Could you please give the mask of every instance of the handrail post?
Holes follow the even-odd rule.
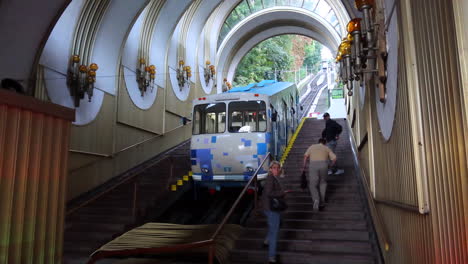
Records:
[[[254,182],[254,210],[256,210],[258,205],[257,199],[258,197],[258,179],[257,175],[253,176],[255,177]]]
[[[173,173],[174,167],[174,161],[172,157],[169,158],[170,162],[170,178],[172,181],[174,173],[174,171]]]
[[[133,186],[133,203],[132,212],[133,220],[136,221],[136,215],[137,199],[137,182],[135,179]]]
[[[213,264],[214,258],[214,250],[215,248],[213,244],[210,244],[209,247],[208,258],[208,262],[209,264]]]

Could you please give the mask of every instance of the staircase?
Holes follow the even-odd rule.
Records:
[[[354,171],[352,152],[345,120],[337,120],[343,127],[343,132],[337,146],[338,167],[345,170],[343,175],[328,175],[327,202],[325,208],[318,213],[313,212],[311,196],[308,191],[301,191],[300,186],[300,176],[302,168],[303,156],[308,146],[317,142],[325,125],[323,120],[306,119],[284,165],[286,177],[283,181],[284,187],[296,191],[287,195],[288,209],[282,213],[282,221],[279,234],[277,251],[280,263],[289,264],[308,264],[313,263],[328,264],[361,264],[382,263],[378,245],[368,209],[358,178]],[[267,263],[267,248],[262,247],[267,231],[267,222],[260,209],[252,213],[247,222],[247,226],[244,233],[236,243],[235,249],[231,255],[232,263]]]
[[[124,232],[141,223],[150,215],[162,211],[164,206],[169,206],[174,194],[168,191],[168,186],[175,183],[176,179],[185,173],[190,169],[189,156],[190,140],[173,149],[156,157],[148,162],[133,169],[126,174],[137,176],[128,181],[115,179],[86,195],[77,202],[72,202],[67,205],[67,211],[70,212],[71,207],[84,201],[91,201],[84,206],[67,214],[65,221],[64,246],[64,264],[82,264],[87,262],[90,254],[107,242]],[[135,182],[138,196],[134,199]],[[134,215],[134,200],[136,205]],[[165,201],[159,204],[155,201]],[[105,192],[115,186],[113,190]],[[173,165],[171,170],[171,161]]]

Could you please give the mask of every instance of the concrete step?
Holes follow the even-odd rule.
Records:
[[[353,241],[369,241],[370,237],[368,230],[362,231],[355,231],[333,230],[300,230],[294,229],[280,228],[279,235],[280,238],[286,240],[286,239],[297,240],[330,240]],[[243,239],[255,239],[264,238],[267,233],[267,227],[261,228],[245,228],[244,232],[242,236]]]
[[[363,220],[326,220],[304,219],[283,219],[281,223],[281,228],[288,228],[304,230],[342,230],[359,231],[363,231],[367,230],[367,223]],[[258,219],[254,221],[248,221],[246,226],[250,228],[255,228],[266,227],[267,223],[265,219]]]
[[[280,263],[295,264],[308,264],[312,263],[317,264],[375,264],[374,256],[355,254],[350,253],[348,254],[335,254],[316,252],[298,252],[278,251],[279,259]],[[234,250],[232,253],[232,264],[249,263],[266,263],[267,259],[267,250],[260,251],[250,250]]]
[[[367,255],[372,255],[372,247],[371,243],[364,241],[335,241],[325,240],[287,239],[283,239],[280,235],[277,245],[277,251],[296,252],[300,252],[304,253],[311,252],[315,252],[335,254],[351,253]],[[236,250],[256,250],[261,251],[265,248],[263,245],[263,239],[244,239],[246,238],[236,241]]]

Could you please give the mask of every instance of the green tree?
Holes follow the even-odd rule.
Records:
[[[308,69],[312,69],[310,71],[314,73],[319,71],[321,66],[321,54],[322,46],[319,42],[315,41],[313,41],[305,47],[305,56],[303,64],[304,68],[306,65]]]
[[[234,86],[242,86],[254,82],[258,82],[265,79],[265,73],[267,73],[271,76],[274,71],[282,70],[282,71],[290,69],[293,61],[291,56],[292,44],[292,35],[281,35],[266,40],[262,42],[249,51],[247,55],[243,58],[237,67],[234,82]]]

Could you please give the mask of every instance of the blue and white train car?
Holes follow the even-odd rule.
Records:
[[[242,87],[236,87],[227,92],[198,98],[193,101],[193,132],[191,140],[191,160],[193,176],[195,187],[202,186],[218,190],[222,187],[234,187],[244,185],[254,173],[265,156],[269,151],[277,160],[281,157],[298,124],[299,112],[299,96],[296,85],[292,83],[267,80]],[[260,180],[265,179],[267,175],[268,161],[259,172],[258,176]]]

